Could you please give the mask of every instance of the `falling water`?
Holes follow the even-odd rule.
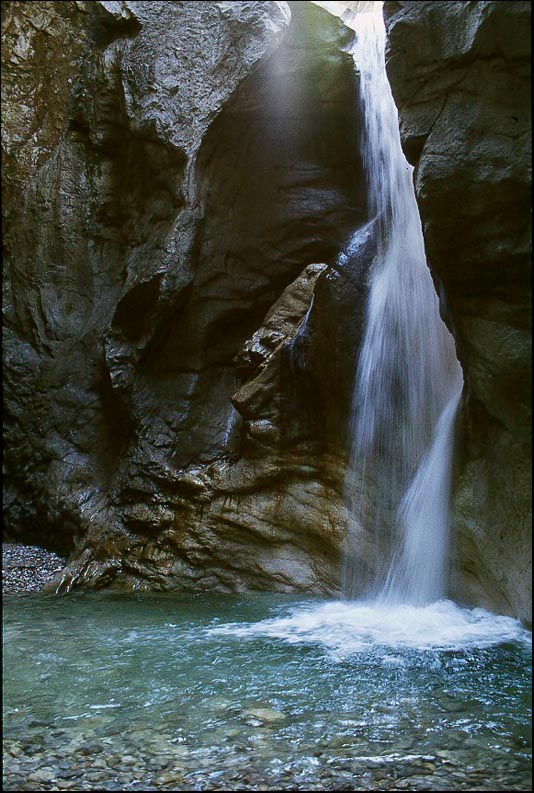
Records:
[[[462,377],[453,339],[440,317],[438,299],[426,262],[422,230],[412,182],[413,169],[407,162],[401,148],[397,113],[385,70],[385,32],[381,2],[364,4],[371,10],[348,17],[347,22],[356,30],[352,54],[359,77],[362,115],[364,122],[362,150],[375,237],[375,255],[371,268],[365,333],[358,362],[352,407],[350,464],[346,482],[346,497],[352,516],[343,574],[344,596],[377,598],[394,603],[426,604],[445,595],[448,554],[448,513],[455,416],[462,388]]]

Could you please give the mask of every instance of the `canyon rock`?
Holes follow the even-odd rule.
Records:
[[[339,547],[346,518],[341,500],[347,419],[362,308],[361,284],[337,258],[356,227],[367,220],[355,108],[357,86],[346,45],[353,34],[336,18],[311,3],[38,2],[30,4],[6,3],[3,26],[6,79],[5,209],[5,345],[6,535],[71,552],[59,589],[87,586],[338,591]]]
[[[364,176],[359,147],[358,86],[348,48],[353,33],[319,4],[304,2],[36,2],[2,2],[3,128],[5,537],[69,553],[69,563],[52,589],[79,587],[301,591],[339,595],[341,554],[348,520],[343,495],[349,413],[367,294],[367,271],[373,257]],[[389,38],[388,71],[398,107],[404,148],[413,166],[429,261],[448,325],[455,334],[466,381],[454,507],[455,597],[529,620],[529,308],[529,3],[385,2]],[[358,12],[366,3],[346,3]]]

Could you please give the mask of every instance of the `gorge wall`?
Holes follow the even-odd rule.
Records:
[[[5,372],[6,508],[8,534],[73,552],[63,585],[175,586],[333,590],[337,588],[339,543],[343,533],[342,458],[362,287],[352,272],[341,273],[332,265],[357,224],[366,220],[355,113],[355,85],[351,57],[343,51],[349,35],[338,19],[311,4],[259,3],[46,3],[11,3],[4,24],[6,47],[6,221]],[[342,331],[329,321],[334,313],[342,314]]]
[[[339,593],[340,555],[347,522],[342,496],[347,449],[346,429],[366,295],[366,271],[372,256],[365,233],[366,195],[358,144],[357,83],[346,47],[351,34],[338,18],[310,2],[44,2],[2,4],[3,67],[4,363],[5,528],[8,539],[30,541],[71,554],[59,586],[250,589]],[[527,65],[523,25],[528,3],[385,3],[390,38],[389,73],[400,112],[406,156],[414,163],[430,266],[443,288],[468,384],[455,505],[456,592],[459,597],[528,619],[526,456],[528,356],[526,284],[528,158]],[[338,257],[357,228],[363,232],[350,257]]]

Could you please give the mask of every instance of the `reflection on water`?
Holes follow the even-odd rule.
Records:
[[[479,610],[466,611],[446,601],[424,608],[379,609],[371,606],[267,594],[243,596],[155,594],[117,595],[108,593],[56,598],[17,595],[4,600],[4,783],[8,789],[237,789],[430,789],[530,789],[530,635],[514,621]]]

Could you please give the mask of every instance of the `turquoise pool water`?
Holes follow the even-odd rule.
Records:
[[[130,594],[92,593],[61,598],[19,594],[4,597],[4,786],[10,790],[72,790],[347,789],[527,790],[531,788],[531,636],[517,622],[479,610],[465,611],[446,601],[424,609],[394,609],[278,595]]]

